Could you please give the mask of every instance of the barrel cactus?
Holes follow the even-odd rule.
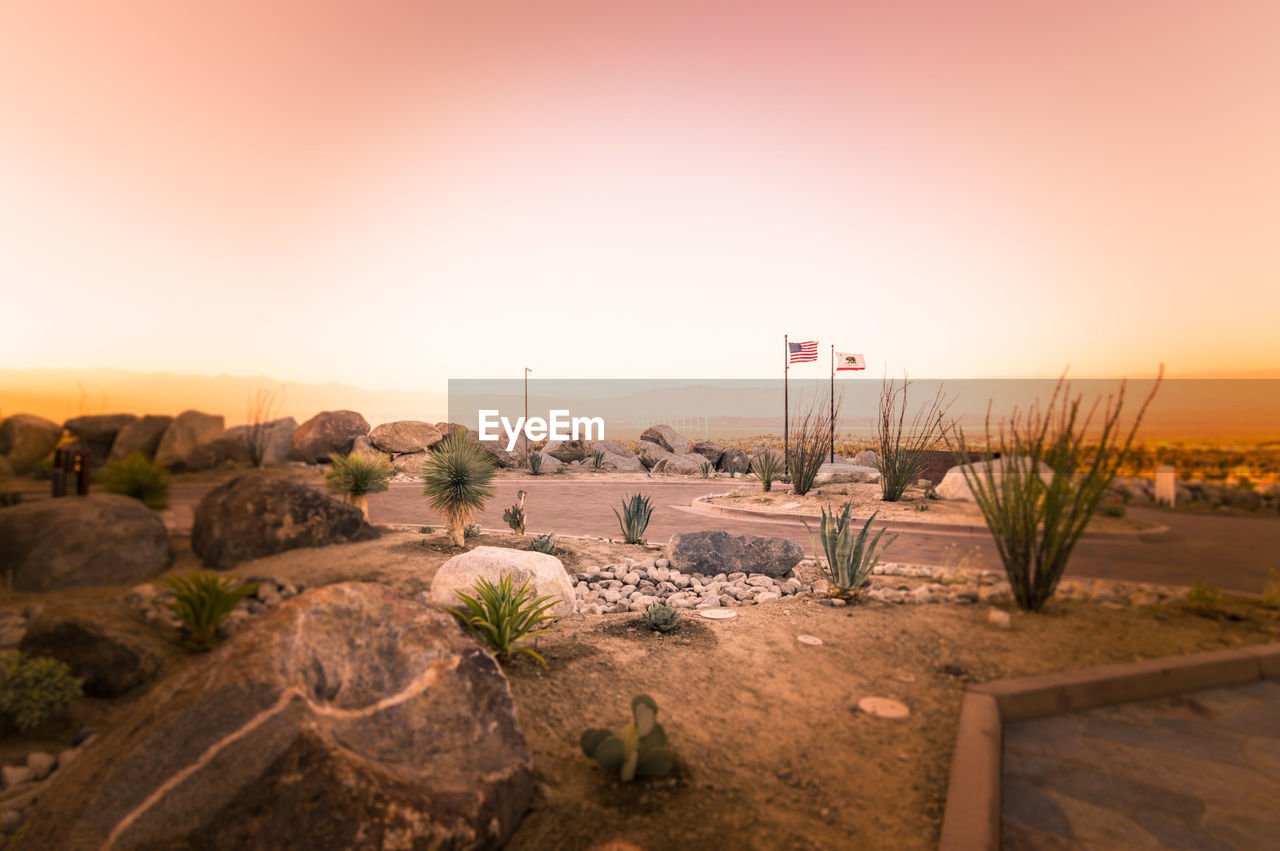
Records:
[[[659,632],[666,633],[679,626],[681,617],[679,611],[668,603],[660,601],[647,606],[642,614],[642,622],[647,626]]]
[[[619,736],[606,729],[590,728],[581,735],[580,744],[585,754],[599,762],[606,770],[618,770],[621,781],[629,782],[638,777],[664,777],[672,771],[673,763],[666,746],[666,736],[663,727],[656,721],[657,703],[647,695],[638,695],[630,702],[634,721],[626,727]]]

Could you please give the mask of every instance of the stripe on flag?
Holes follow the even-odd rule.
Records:
[[[789,342],[789,363],[816,362],[817,358],[817,341],[808,341],[804,342]]]
[[[835,352],[836,371],[845,370],[862,370],[866,368],[865,360],[863,354],[859,353],[853,353]]]

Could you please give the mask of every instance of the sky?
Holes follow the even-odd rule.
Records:
[[[866,354],[869,371],[928,376],[1150,376],[1162,362],[1170,375],[1280,375],[1280,5],[1270,0],[1039,3],[669,2],[223,0],[202,2],[12,0],[0,6],[0,280],[6,312],[0,366],[269,376],[276,381],[343,382],[373,390],[444,391],[447,379],[515,377],[528,365],[542,378],[769,377],[781,372],[783,335]]]

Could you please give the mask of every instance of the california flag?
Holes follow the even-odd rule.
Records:
[[[866,368],[864,355],[859,353],[853,353],[835,352],[836,364],[836,370],[862,370]]]

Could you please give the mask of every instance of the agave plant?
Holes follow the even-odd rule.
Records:
[[[642,614],[641,619],[645,626],[659,632],[665,633],[678,627],[682,619],[679,610],[664,601],[659,601],[646,607]]]
[[[624,498],[620,514],[617,508],[613,509],[618,519],[624,540],[627,544],[642,544],[644,540],[643,536],[649,522],[653,510],[650,498],[637,493]]]
[[[451,540],[457,546],[464,545],[464,531],[475,512],[483,508],[486,501],[494,496],[493,481],[495,469],[491,456],[477,444],[470,441],[464,432],[455,432],[440,443],[422,464],[423,494],[430,500],[432,507],[445,517]]]
[[[348,503],[361,510],[365,519],[369,519],[367,499],[369,494],[387,491],[394,469],[385,455],[353,452],[345,457],[337,453],[330,453],[331,467],[325,474],[326,487],[331,492],[343,496]]]
[[[188,577],[171,577],[165,582],[174,593],[174,599],[161,602],[178,616],[187,635],[188,644],[195,650],[209,650],[216,641],[217,633],[231,612],[241,600],[256,593],[258,587],[255,583],[236,586],[236,578],[212,573],[193,572]]]
[[[459,591],[457,595],[467,610],[449,609],[472,637],[483,642],[501,662],[516,653],[527,654],[546,667],[545,659],[532,648],[515,646],[517,641],[550,631],[537,625],[555,617],[547,613],[560,599],[552,595],[536,598],[527,581],[516,590],[510,574],[501,577],[496,586],[483,577],[476,582],[476,598]]]
[[[855,539],[851,523],[852,501],[849,501],[840,515],[830,514],[823,507],[819,533],[820,547],[806,521],[815,555],[821,552],[826,562],[819,565],[832,588],[833,596],[845,598],[854,597],[867,580],[878,559],[897,536],[891,538],[877,550],[885,529],[881,529],[868,546],[867,541],[875,513],[865,522]]]
[[[782,472],[782,465],[777,455],[773,452],[766,449],[756,456],[751,462],[750,469],[760,480],[763,492],[770,492],[774,481],[779,478]]]
[[[597,450],[592,451],[591,461],[593,469],[599,470],[603,469],[605,454],[603,450]]]

